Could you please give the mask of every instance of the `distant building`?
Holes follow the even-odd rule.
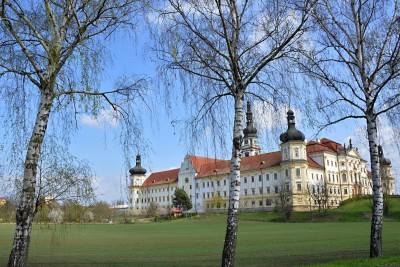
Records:
[[[305,210],[310,207],[318,208],[322,197],[328,207],[337,207],[341,201],[354,196],[372,194],[372,186],[371,175],[367,168],[365,161],[351,143],[347,147],[326,138],[319,140],[307,142],[303,133],[296,129],[294,111],[288,110],[287,115],[288,130],[280,135],[281,146],[279,151],[267,153],[262,153],[257,138],[257,130],[253,125],[251,108],[249,102],[246,109],[247,125],[244,131],[244,141],[242,149],[240,209],[244,211],[267,210],[273,210],[275,206],[280,205],[281,195],[286,192],[285,200],[292,205],[294,210]],[[180,168],[153,173],[146,179],[146,171],[141,165],[141,159],[139,154],[136,159],[136,166],[130,170],[130,208],[133,212],[140,213],[144,212],[151,203],[156,203],[163,213],[172,208],[172,197],[176,188],[183,188],[190,197],[193,205],[193,211],[202,212],[209,212],[222,211],[227,209],[229,198],[229,182],[230,160],[225,160],[188,155],[184,158]],[[393,195],[395,186],[390,160],[384,157],[383,150],[379,147],[380,162],[384,194]]]

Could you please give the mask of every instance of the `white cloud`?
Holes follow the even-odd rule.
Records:
[[[113,127],[113,128],[118,126],[119,125],[119,121],[118,114],[116,114],[114,110],[109,109],[107,110],[103,110],[96,116],[92,116],[85,114],[81,117],[81,122],[86,125],[91,127],[95,127],[99,128],[107,126]]]

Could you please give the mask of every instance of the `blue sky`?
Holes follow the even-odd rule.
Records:
[[[125,191],[126,187],[125,179],[128,172],[124,164],[123,149],[119,143],[117,134],[118,123],[111,120],[105,112],[104,116],[100,116],[97,121],[88,116],[82,116],[79,120],[79,129],[71,138],[71,152],[76,156],[89,162],[97,176],[95,186],[98,199],[111,203],[121,198],[126,199]],[[173,126],[171,117],[167,117],[163,109],[163,103],[158,103],[157,108],[150,115],[148,111],[141,113],[143,124],[142,133],[144,138],[149,141],[149,145],[142,159],[142,165],[147,169],[148,173],[179,167],[185,156],[190,150],[181,139],[179,125]],[[144,49],[148,40],[144,34],[137,34],[136,39],[121,35],[116,37],[110,44],[110,52],[112,60],[105,66],[102,85],[104,90],[108,87],[112,87],[115,79],[123,75],[144,74],[154,78],[156,65],[154,60],[155,56],[148,51]],[[368,154],[366,150],[366,140],[354,135],[361,135],[357,129],[365,123],[361,121],[356,122],[352,121],[335,126],[319,134],[319,138],[326,137],[343,144],[351,137],[355,146],[359,147],[362,155],[368,161]],[[399,176],[400,172],[399,166],[400,156],[398,149],[387,140],[384,146],[386,150],[386,156],[392,159],[395,175]],[[316,133],[305,128],[302,122],[302,115],[297,113],[296,118],[297,128],[304,132],[308,140]],[[281,124],[286,125],[285,111],[282,107],[281,114]],[[206,157],[211,148],[207,148],[202,151],[198,151],[198,155]],[[260,139],[261,146],[265,148],[268,141],[261,134]],[[185,111],[174,108],[175,113],[174,117],[181,115]],[[135,165],[135,155],[130,155],[131,168]],[[276,136],[275,150],[278,146],[279,136]],[[153,85],[154,93],[157,93],[157,86]],[[227,137],[231,136],[232,132],[227,132]],[[399,182],[397,182],[397,192],[399,192]],[[181,103],[174,103],[177,108]],[[270,152],[264,148],[263,152]],[[387,126],[381,133],[386,131]]]
[[[78,157],[89,161],[97,176],[96,184],[98,199],[106,201],[110,203],[118,199],[126,198],[125,191],[127,170],[124,165],[123,150],[116,136],[116,129],[118,125],[104,117],[96,121],[87,117],[80,120],[80,129],[74,136],[72,141],[71,150]],[[142,132],[145,139],[149,140],[149,146],[142,160],[142,165],[148,170],[148,174],[155,171],[165,170],[179,167],[189,149],[180,141],[179,124],[175,128],[171,123],[172,119],[166,116],[163,110],[163,104],[159,103],[155,116],[146,113],[142,114],[143,126]],[[122,75],[145,74],[153,78],[155,77],[155,56],[145,49],[147,40],[144,34],[138,34],[135,41],[126,36],[117,36],[110,46],[110,50],[113,60],[106,65],[102,87],[112,86],[113,80]],[[367,142],[360,130],[364,123],[363,121],[351,121],[339,124],[326,130],[319,134],[318,138],[326,137],[340,143],[348,143],[349,138],[352,138],[354,146],[358,147],[364,158],[368,160]],[[399,165],[400,157],[398,149],[387,141],[382,141],[386,150],[386,156],[392,159],[394,172],[398,177],[400,173]],[[303,131],[308,139],[314,136],[315,132],[306,129],[301,119],[301,114],[297,114],[296,120],[298,128]],[[130,155],[130,161],[133,168],[135,160],[135,155]],[[260,136],[261,147],[265,146],[266,139]],[[286,124],[284,109],[282,110],[282,124]],[[204,156],[208,150],[199,151],[199,155]],[[178,113],[185,111],[173,109]],[[279,144],[277,140],[275,148]],[[156,85],[152,87],[157,90]],[[269,152],[267,149],[262,152]],[[180,103],[175,103],[177,107]],[[230,131],[227,135],[231,135]]]

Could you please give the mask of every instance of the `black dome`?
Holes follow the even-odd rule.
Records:
[[[138,175],[136,174],[144,175],[147,171],[146,169],[141,166],[141,156],[138,154],[136,157],[136,165],[135,167],[130,169],[129,171],[131,175]]]
[[[295,119],[294,113],[291,109],[287,112],[288,130],[280,135],[280,141],[281,139],[282,143],[285,143],[289,141],[303,141],[305,140],[305,136],[304,135],[301,131],[297,130],[295,126],[295,122],[294,117]]]
[[[243,131],[245,137],[257,137],[257,129],[254,127],[253,122],[253,114],[252,114],[250,102],[248,100],[247,105],[247,110],[246,115],[247,121],[247,125],[245,129]]]

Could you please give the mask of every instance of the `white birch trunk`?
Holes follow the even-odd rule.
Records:
[[[8,263],[8,267],[15,266],[26,266],[27,262],[31,231],[33,219],[36,212],[35,200],[36,182],[36,176],[38,160],[48,123],[50,113],[53,102],[53,97],[51,93],[42,91],[41,100],[39,106],[34,128],[30,139],[26,156],[24,167],[23,187],[19,205],[16,212],[16,227],[13,244]]]
[[[378,149],[377,126],[375,117],[371,116],[367,116],[367,128],[369,144],[372,177],[373,189],[373,209],[371,225],[370,252],[370,258],[382,256],[383,252],[382,241],[383,208],[383,194],[381,177],[380,173],[380,169]]]
[[[234,118],[233,141],[232,153],[230,169],[230,180],[229,203],[226,233],[222,261],[222,266],[234,266],[235,255],[238,225],[238,215],[240,195],[240,175],[241,153],[243,122],[243,100],[242,96],[235,96],[235,114]]]

